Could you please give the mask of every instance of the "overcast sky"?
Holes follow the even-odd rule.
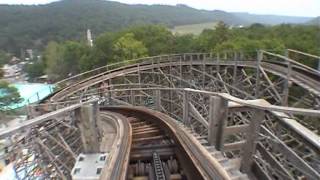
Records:
[[[311,17],[320,16],[320,0],[178,0],[180,1],[174,0],[115,0],[117,1],[130,4],[168,4],[172,5],[179,4],[186,4],[192,7],[200,9],[214,10],[215,9],[223,10],[233,12],[247,12],[259,14],[274,14],[279,15],[302,16],[309,16]],[[44,4],[58,0],[0,0],[0,4]]]

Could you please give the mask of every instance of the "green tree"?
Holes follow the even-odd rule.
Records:
[[[247,57],[256,57],[256,54],[257,50],[261,49],[265,49],[273,51],[282,52],[284,52],[285,47],[284,46],[280,41],[273,39],[265,39],[259,40],[251,39],[244,37],[240,37],[238,38],[232,39],[228,41],[222,43],[216,46],[213,50],[213,51],[218,52],[227,51],[225,50],[239,51],[243,52]]]
[[[102,60],[105,62],[101,62],[103,65],[108,63],[112,63],[114,61],[113,58],[113,46],[114,42],[121,36],[117,34],[119,33],[114,33],[106,32],[97,37],[95,41],[95,46],[93,51],[95,51],[97,52],[99,57],[97,58]]]
[[[229,32],[229,28],[224,22],[220,21],[219,21],[216,26],[214,32],[215,38],[217,39],[215,39],[217,43],[221,43],[226,41],[228,40],[230,35]]]
[[[9,55],[5,52],[1,50],[0,51],[0,67],[4,66],[3,65],[8,63],[10,59]]]
[[[16,104],[22,101],[22,98],[21,98],[19,93],[15,87],[9,85],[9,83],[4,81],[0,81],[0,112],[1,114],[6,112],[6,113],[12,110],[11,106],[12,107],[15,103]]]
[[[1,65],[0,68],[0,77],[1,79],[4,75],[4,70],[3,72]]]
[[[37,60],[37,61],[30,63],[32,64],[27,64],[24,69],[27,73],[30,80],[32,81],[36,78],[42,76],[44,74],[45,66],[44,62],[41,60]]]
[[[55,42],[49,42],[49,43],[45,49],[43,55],[43,59],[46,67],[45,72],[50,80],[58,80],[60,77],[65,75],[65,68],[63,63],[62,56],[63,55],[62,50],[59,44]]]
[[[147,48],[144,45],[141,41],[136,40],[133,33],[128,33],[118,39],[118,41],[114,43],[113,50],[115,55],[114,58],[115,59],[119,61],[126,60],[134,59],[147,56],[148,52]]]
[[[44,61],[46,65],[46,72],[48,75],[49,79],[55,81],[60,80],[69,76],[74,75],[78,73],[80,73],[80,68],[81,70],[80,63],[81,59],[88,54],[88,47],[85,45],[81,43],[73,41],[69,41],[59,44],[55,42],[50,42],[45,50],[44,55]],[[88,61],[90,61],[89,58]]]
[[[194,35],[190,34],[186,34],[188,35],[177,35],[175,38],[175,46],[174,44],[175,53],[185,53],[194,52],[196,48],[195,49],[196,44],[194,42],[195,40]]]
[[[217,23],[214,30],[209,29],[205,29],[199,36],[196,41],[197,41],[198,47],[198,51],[204,52],[208,52],[212,49],[214,49],[216,45],[223,43],[230,39],[230,32],[229,27],[223,22],[221,21]]]
[[[151,56],[155,56],[156,55],[173,53],[174,51],[173,47],[174,45],[174,36],[165,26],[159,25],[145,25],[141,26],[135,26],[130,28],[125,32],[133,33],[136,40],[141,41],[145,46],[148,50],[148,54]]]

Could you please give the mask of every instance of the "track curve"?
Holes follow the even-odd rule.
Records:
[[[175,121],[165,114],[144,108],[134,107],[105,107],[100,109],[104,115],[114,116],[112,118],[121,119],[124,124],[129,122],[133,130],[132,139],[133,144],[127,144],[128,147],[132,146],[130,156],[130,161],[126,161],[126,163],[122,163],[122,167],[118,167],[119,162],[123,162],[123,158],[127,156],[128,154],[120,156],[112,163],[108,164],[109,167],[113,167],[113,171],[118,172],[118,178],[115,173],[112,179],[124,179],[122,169],[127,169],[124,167],[131,167],[141,166],[145,166],[153,169],[151,152],[157,152],[162,160],[165,171],[166,179],[176,178],[177,179],[212,179],[214,176],[214,179],[248,179],[247,175],[241,173],[231,161],[230,162],[220,154],[220,159],[216,159],[212,154],[218,157],[219,152],[209,148],[205,148],[195,139],[183,129],[182,124]],[[171,137],[170,141],[174,142],[175,151],[180,153],[176,154],[168,155],[168,152],[161,148],[161,143],[163,140],[155,140],[160,136]],[[127,179],[131,179],[135,176],[148,176],[150,179],[157,178],[150,173],[140,169],[135,172],[127,172]],[[168,170],[168,163],[174,162],[177,158],[180,169],[179,171],[175,170],[174,172],[184,172],[184,175],[172,174]],[[154,133],[160,130],[165,134],[156,134],[153,136],[149,136],[148,133]],[[149,150],[140,150],[144,147]],[[143,132],[143,136],[137,135]],[[136,138],[139,136],[142,141]],[[146,129],[141,129],[144,125]],[[153,144],[153,149],[149,146]],[[139,154],[138,152],[142,152],[144,154]],[[121,144],[121,146],[125,146],[125,144]],[[142,144],[138,142],[143,142]],[[121,153],[122,151],[117,152]]]

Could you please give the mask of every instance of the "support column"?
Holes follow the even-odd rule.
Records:
[[[248,173],[251,169],[253,162],[253,154],[255,153],[256,149],[257,140],[259,135],[260,130],[260,126],[264,118],[265,114],[264,110],[256,109],[254,109],[253,115],[249,125],[248,131],[246,134],[246,142],[243,148],[243,157],[242,157],[240,170],[245,173]]]
[[[282,104],[284,106],[288,106],[289,89],[290,87],[291,81],[290,83],[291,74],[292,66],[290,62],[291,61],[286,60],[287,68],[288,68],[287,71],[287,76],[284,84]],[[286,58],[289,58],[289,51],[287,50],[286,49],[285,54]]]
[[[211,98],[210,96],[209,117],[208,140],[209,144],[210,145],[215,146],[217,150],[222,150],[223,146],[223,142],[224,136],[223,138],[224,131],[224,127],[225,129],[228,113],[228,101],[218,96],[212,96]]]
[[[32,118],[36,117],[36,111],[34,106],[29,104],[28,106],[27,104],[27,115],[28,119],[32,119]]]
[[[257,58],[256,71],[257,71],[256,76],[256,85],[255,98],[259,98],[260,94],[259,95],[260,89],[260,67],[259,69],[262,60],[263,58],[263,52],[259,50],[257,54]]]
[[[217,70],[216,68],[217,74],[220,73],[220,55],[221,54],[217,53]]]
[[[131,105],[135,106],[135,95],[133,91],[131,89],[130,92],[130,101]],[[141,102],[140,101],[140,103],[141,103]]]
[[[237,82],[238,84],[237,79],[237,75],[238,61],[238,56],[236,52],[234,52],[234,59],[235,63],[233,71],[233,86],[236,87]],[[235,94],[235,90],[233,88],[232,93],[233,94]]]
[[[161,111],[161,94],[160,90],[156,90],[155,93],[155,107],[157,111]]]
[[[80,130],[81,134],[81,138],[83,143],[84,151],[84,153],[96,153],[100,151],[99,148],[98,134],[97,127],[97,123],[99,116],[99,107],[98,103],[92,103],[94,104],[85,105],[80,108],[76,109],[75,114],[76,117],[78,122],[78,126]]]
[[[112,86],[112,82],[111,77],[108,81],[108,102],[110,106],[112,103],[112,94],[111,90],[114,89],[110,86]]]
[[[188,126],[190,126],[189,111],[189,96],[187,91],[184,91],[183,94],[183,123]]]

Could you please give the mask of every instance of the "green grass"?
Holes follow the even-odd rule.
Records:
[[[201,33],[204,29],[214,29],[214,28],[216,24],[215,22],[208,22],[210,23],[193,24],[188,25],[176,26],[172,29],[171,30],[175,35],[175,33],[182,34],[193,34],[197,35]]]

